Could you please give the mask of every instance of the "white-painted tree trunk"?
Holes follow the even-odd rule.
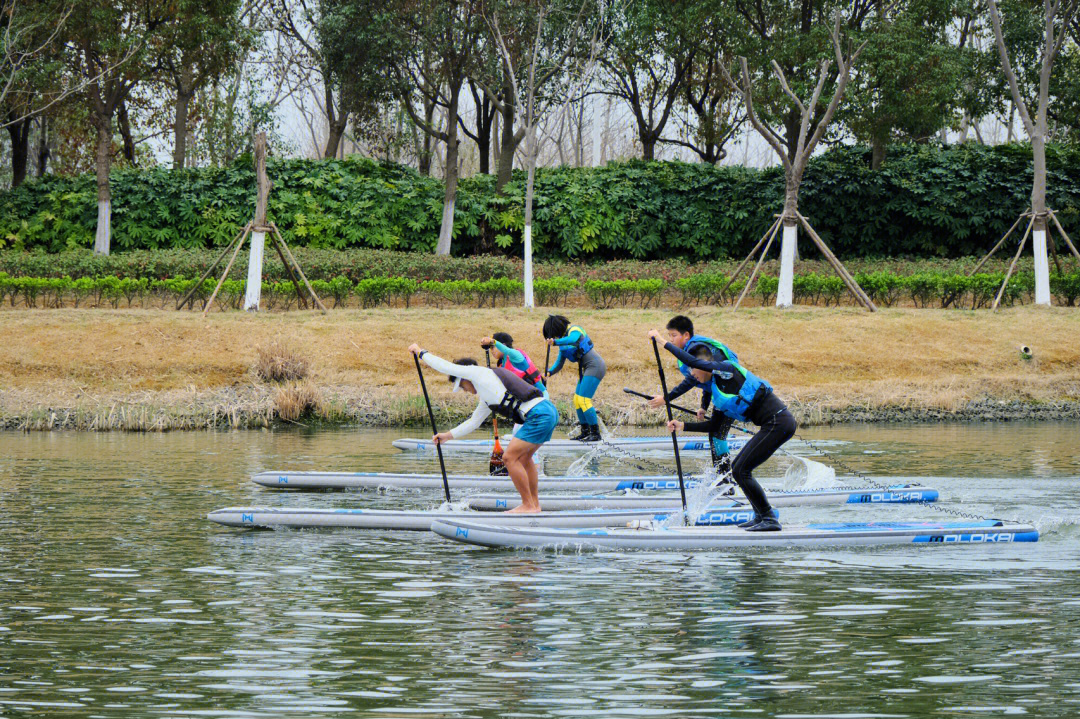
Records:
[[[793,274],[797,240],[797,225],[784,223],[783,230],[781,252],[781,263],[776,303],[776,307],[790,307],[793,302]]]
[[[1046,229],[1035,229],[1032,234],[1033,238],[1034,265],[1035,277],[1035,303],[1047,306],[1051,305],[1047,250]]]
[[[265,232],[252,232],[250,236],[251,245],[245,296],[244,309],[248,311],[259,311],[261,296],[261,290],[264,248],[265,240]]]
[[[449,255],[451,247],[454,217],[454,210],[456,202],[456,197],[444,198],[444,205],[440,228],[440,232],[436,248],[436,254],[441,255]]]
[[[99,200],[98,205],[98,214],[95,241],[95,253],[107,255],[110,253],[111,209],[111,201],[107,200]]]
[[[524,307],[530,309],[534,307],[533,282],[532,243],[532,225],[527,223],[524,227]]]

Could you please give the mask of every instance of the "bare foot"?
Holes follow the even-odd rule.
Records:
[[[528,506],[523,504],[511,509],[506,513],[537,513],[541,511],[541,509],[538,505],[536,506]]]

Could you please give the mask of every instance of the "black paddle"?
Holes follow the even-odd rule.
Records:
[[[503,460],[503,450],[500,443],[499,438],[497,422],[497,416],[493,412],[492,417],[494,436],[494,444],[492,453],[489,459],[489,475],[496,476],[506,476],[508,473]],[[487,367],[491,368],[490,351],[489,347],[485,346],[484,349]]]
[[[684,524],[689,527],[688,510],[683,473],[676,430],[672,430],[671,434],[675,459],[677,467],[682,504]],[[667,399],[666,381],[656,338],[651,338],[659,374],[662,392],[665,399],[665,405],[669,422],[673,420],[672,406]]]
[[[623,391],[628,394],[640,397],[648,400],[652,400],[652,396],[634,390],[630,388],[624,387]],[[696,411],[671,403],[670,406],[672,409],[679,410],[686,413],[691,414],[696,416]]]
[[[630,388],[623,387],[623,391],[628,394],[651,400],[652,396],[637,391]],[[672,409],[679,410],[686,413],[696,415],[696,411],[671,403],[670,406]],[[736,425],[732,425],[732,428],[753,437],[756,433],[742,427]]]
[[[414,360],[418,373],[431,423],[433,434],[437,435],[438,432],[431,404],[420,364],[418,355],[414,355]],[[436,448],[439,460],[445,492],[446,501],[451,503],[451,498],[446,470],[443,456],[441,448],[441,443],[437,443]]]

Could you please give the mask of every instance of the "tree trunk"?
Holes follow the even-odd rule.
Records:
[[[37,157],[37,177],[41,177],[45,174],[50,153],[48,141],[48,118],[42,115],[39,119],[40,127],[39,131]]]
[[[332,159],[337,157],[342,139],[349,119],[348,112],[336,107],[332,88],[326,83],[324,89],[324,93],[328,122],[328,137],[323,156],[326,159]]]
[[[126,107],[126,102],[121,102],[118,109],[117,117],[119,130],[121,134],[123,142],[123,156],[133,167],[136,163],[135,158],[135,146],[128,114]]]
[[[458,154],[459,150],[458,133],[458,102],[460,94],[461,80],[458,80],[456,85],[451,87],[447,110],[446,125],[447,146],[444,167],[444,179],[445,189],[443,215],[436,250],[437,255],[449,255],[452,241],[455,203],[458,180]]]
[[[639,133],[639,138],[642,145],[642,160],[651,161],[655,159],[655,151],[656,139],[652,134],[643,131]]]
[[[1031,196],[1031,205],[1035,218],[1032,227],[1032,247],[1034,256],[1035,286],[1035,303],[1048,306],[1051,304],[1047,251],[1046,214],[1046,171],[1044,119],[1038,117],[1036,130],[1030,138],[1033,155],[1033,186]]]
[[[423,132],[421,151],[418,156],[418,170],[423,175],[430,175],[433,155],[433,138],[429,133]],[[427,99],[425,94],[425,121],[430,126],[433,124],[435,105]]]
[[[883,163],[887,152],[887,148],[885,138],[875,135],[872,140],[871,170],[878,170]]]
[[[776,300],[776,307],[787,307],[793,304],[793,282],[794,266],[797,256],[797,249],[798,221],[796,215],[798,208],[798,193],[801,182],[801,171],[795,168],[786,175],[786,184],[783,229],[780,258],[780,270]]]
[[[95,253],[108,255],[110,251],[111,196],[109,180],[111,161],[112,139],[112,115],[100,115],[96,118],[97,132],[96,168],[98,216],[95,239]]]
[[[32,119],[28,117],[7,126],[11,141],[12,158],[11,162],[12,174],[12,188],[19,186],[24,180],[26,176],[29,153],[29,137]]]
[[[477,138],[479,174],[490,174],[490,166],[491,144],[493,115],[490,110],[491,106],[490,100],[485,92],[481,105],[477,109]]]
[[[511,179],[516,150],[524,135],[516,133],[514,128],[515,122],[516,107],[513,101],[512,87],[504,93],[504,110],[501,114],[501,129],[500,146],[498,155],[496,185],[496,193],[500,193],[502,189]]]
[[[1046,171],[1045,136],[1038,130],[1032,134],[1030,139],[1033,155],[1033,186],[1031,194],[1031,207],[1036,216],[1036,227],[1040,221],[1040,216],[1046,211],[1046,184],[1047,180]]]
[[[192,71],[189,64],[184,62],[177,77],[174,122],[174,140],[173,169],[182,169],[186,162],[186,143],[188,131],[187,126],[190,103],[194,94],[194,80]]]

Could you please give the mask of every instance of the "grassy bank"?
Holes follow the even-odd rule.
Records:
[[[544,354],[538,331],[546,311],[527,312],[518,308],[422,310],[386,309],[340,310],[325,316],[313,313],[201,315],[154,310],[103,310],[1,311],[5,341],[0,344],[0,425],[9,428],[42,429],[54,428],[158,430],[180,428],[265,426],[283,420],[301,423],[417,424],[425,418],[414,369],[405,347],[414,340],[447,358],[469,355],[482,359],[478,338],[495,330],[509,331],[539,363]],[[731,344],[749,368],[767,378],[805,423],[853,420],[1055,417],[1080,417],[1080,314],[1070,309],[1017,307],[995,313],[952,310],[887,309],[873,315],[853,308],[799,308],[793,310],[697,308],[690,313],[701,330]],[[620,391],[625,385],[648,391],[658,386],[654,359],[644,335],[649,326],[663,327],[670,310],[574,310],[572,319],[588,328],[610,369],[598,395],[598,405],[609,422],[655,423],[660,417]],[[307,362],[306,377],[285,383],[266,382],[257,373],[258,350],[276,342]],[[472,410],[472,398],[450,395],[443,382],[434,381],[434,395],[442,422],[461,417]],[[575,376],[573,369],[554,378],[551,386],[566,419]],[[1019,357],[1018,346],[1031,345],[1035,358],[1026,362]]]

